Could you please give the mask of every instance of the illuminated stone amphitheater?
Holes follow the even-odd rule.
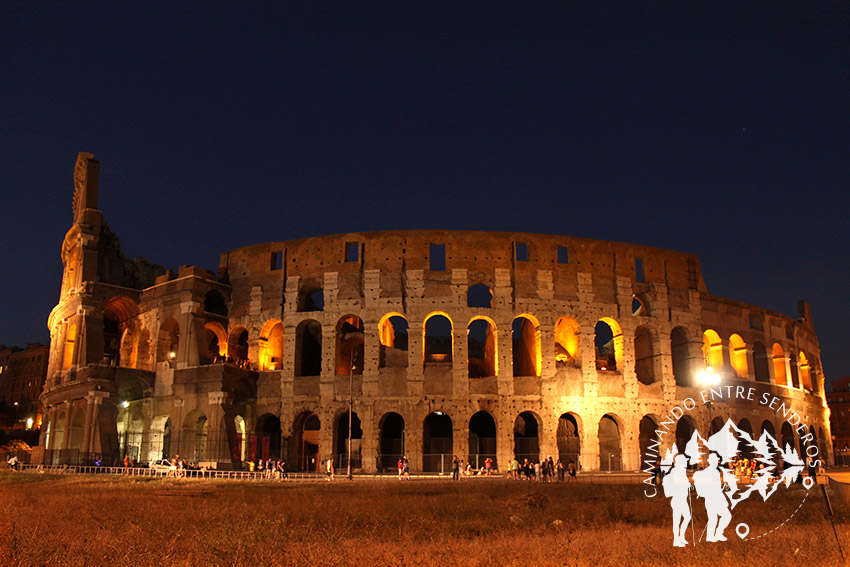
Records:
[[[697,375],[709,365],[723,385],[755,387],[757,396],[776,395],[803,418],[824,454],[830,434],[818,345],[808,306],[800,301],[798,319],[708,293],[695,255],[642,246],[553,235],[436,230],[353,233],[260,244],[222,253],[217,273],[185,265],[174,274],[150,263],[125,257],[98,209],[98,161],[83,152],[76,163],[73,224],[62,246],[64,273],[59,302],[50,315],[51,346],[40,452],[47,463],[114,462],[126,453],[144,462],[178,454],[208,467],[232,468],[259,457],[286,458],[289,470],[316,470],[329,455],[346,466],[349,398],[353,401],[352,468],[366,472],[394,469],[400,456],[408,456],[413,472],[447,470],[454,454],[479,466],[488,455],[503,469],[512,457],[575,460],[583,470],[638,470],[642,454],[668,410],[690,397],[699,403],[677,422],[666,446],[731,417],[744,431],[767,430],[788,443],[800,442],[782,414],[750,402],[702,404]]]

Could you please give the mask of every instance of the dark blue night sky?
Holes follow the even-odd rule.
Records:
[[[60,244],[72,221],[73,167],[78,151],[93,152],[101,162],[100,205],[110,226],[121,238],[124,251],[173,268],[185,263],[216,269],[219,253],[249,244],[340,232],[409,228],[481,229],[553,233],[650,245],[699,254],[709,292],[795,315],[798,298],[810,301],[828,379],[850,374],[845,287],[848,277],[850,154],[850,3],[797,3],[709,2],[620,4],[528,2],[205,3],[174,5],[146,3],[5,2],[0,5],[0,136],[4,199],[0,211],[0,345],[48,342],[46,319],[58,298],[61,275]]]

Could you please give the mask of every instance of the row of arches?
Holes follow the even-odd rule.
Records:
[[[793,350],[788,352],[777,342],[773,344],[769,352],[762,341],[754,341],[749,347],[739,334],[732,334],[725,343],[714,329],[707,329],[703,334],[703,356],[706,367],[717,369],[724,369],[736,378],[745,379],[751,378],[756,381],[812,391],[817,391],[817,381],[812,379],[812,364],[804,351],[794,352]]]
[[[817,381],[812,378],[814,365],[804,351],[786,353],[780,343],[774,343],[769,354],[761,340],[747,345],[739,334],[733,334],[724,342],[716,331],[708,328],[701,337],[705,366],[728,371],[734,377],[815,391]],[[220,293],[213,290],[204,305],[204,310],[215,316],[204,322],[200,364],[229,360],[259,370],[277,370],[283,368],[284,326],[280,319],[271,319],[265,322],[256,340],[256,350],[252,352],[250,331],[240,324],[226,329],[226,307]],[[125,296],[109,300],[104,316],[104,357],[114,357],[123,366],[147,368],[143,361],[153,358],[154,364],[174,359],[179,351],[182,330],[176,318],[168,318],[161,323],[152,342],[147,330],[139,327],[137,305]],[[485,315],[475,315],[467,325],[467,368],[470,379],[499,375],[499,328],[493,319]],[[521,313],[513,319],[510,331],[511,358],[514,376],[541,376],[543,364],[541,324],[533,314]],[[349,314],[338,319],[333,339],[335,344],[334,370],[336,374],[363,373],[365,326],[360,316]],[[421,363],[424,367],[450,366],[455,349],[454,323],[446,312],[433,312],[423,320]],[[378,321],[379,368],[408,367],[410,341],[408,320],[401,313],[389,312]],[[299,376],[320,376],[323,366],[323,326],[318,320],[306,319],[295,328],[294,375]],[[593,356],[598,372],[622,372],[626,338],[617,320],[603,316],[594,326]],[[639,382],[649,386],[661,378],[659,338],[656,329],[640,324],[634,331],[634,371]],[[582,367],[581,326],[575,318],[564,316],[555,322],[552,334],[556,368]],[[668,338],[673,372],[678,386],[693,386],[693,339],[684,327],[675,327]],[[62,369],[71,365],[78,329],[72,323],[66,331]],[[248,360],[256,352],[256,360]]]

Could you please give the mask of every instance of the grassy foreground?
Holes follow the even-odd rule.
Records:
[[[701,544],[683,549],[672,548],[672,525],[668,501],[661,496],[647,500],[639,486],[545,485],[489,479],[471,481],[351,482],[292,484],[116,478],[0,473],[0,566],[70,566],[93,565],[126,566],[182,566],[361,565],[365,566],[460,565],[548,565],[836,565],[843,564],[819,486],[813,489],[802,506],[803,488],[781,489],[766,503],[752,498],[736,507],[726,543]],[[850,552],[850,517],[847,505],[832,494],[837,533]],[[775,532],[754,540],[742,541],[733,533],[737,522],[748,522],[751,537],[773,529],[799,508],[795,515]],[[697,539],[705,523],[701,504],[694,503]]]

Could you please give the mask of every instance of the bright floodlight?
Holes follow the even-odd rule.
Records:
[[[26,419],[26,427],[28,430],[33,428],[32,427],[34,422],[32,417]]]
[[[122,401],[121,406],[126,409],[127,408],[129,407],[129,402],[127,401]]]
[[[172,360],[176,357],[176,353],[172,351],[173,352],[169,352],[168,355],[169,359],[173,359]]]
[[[720,381],[720,375],[714,371],[712,367],[705,367],[705,370],[699,372],[697,376],[699,383],[705,386],[710,386],[718,384]]]

